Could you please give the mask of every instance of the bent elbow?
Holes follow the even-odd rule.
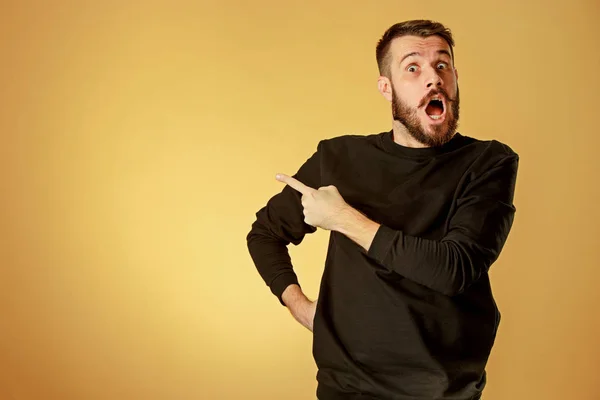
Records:
[[[492,257],[485,257],[483,252],[472,249],[468,249],[455,242],[447,242],[449,249],[449,260],[448,271],[450,272],[446,283],[441,291],[445,296],[456,296],[462,294],[481,278],[483,274],[488,271]]]

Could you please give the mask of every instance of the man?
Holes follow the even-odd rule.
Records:
[[[280,174],[276,178],[287,184],[257,214],[247,239],[250,253],[265,283],[298,321],[313,332],[313,353],[317,367],[317,395],[320,400],[339,399],[456,400],[479,399],[486,383],[486,365],[501,317],[492,295],[488,271],[501,252],[512,225],[515,212],[513,201],[519,156],[504,143],[474,139],[456,132],[459,115],[458,73],[454,65],[453,39],[450,30],[438,23],[421,19],[397,24],[387,30],[377,45],[380,93],[392,104],[393,130],[368,136],[348,135],[321,141],[316,151],[292,177]],[[314,232],[318,227],[332,231],[317,303],[304,296],[293,269],[286,245],[298,245],[306,234]]]

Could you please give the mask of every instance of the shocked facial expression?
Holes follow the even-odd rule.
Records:
[[[454,67],[449,45],[444,39],[438,36],[432,36],[425,38],[413,36],[403,36],[392,41],[390,49],[392,56],[389,81],[390,87],[386,89],[392,103],[392,111],[394,119],[404,126],[409,134],[420,143],[427,146],[437,146],[448,142],[452,137],[457,127],[459,116],[459,91],[457,81],[458,75]]]

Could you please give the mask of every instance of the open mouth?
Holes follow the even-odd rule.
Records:
[[[425,108],[425,112],[430,118],[434,120],[438,120],[442,118],[445,114],[445,110],[444,103],[442,99],[436,97],[429,101],[429,102]]]

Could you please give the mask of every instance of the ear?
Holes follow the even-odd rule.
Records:
[[[377,81],[378,85],[378,89],[384,98],[390,102],[392,101],[392,86],[390,81],[389,78],[388,78],[384,76],[380,76]]]
[[[458,80],[458,69],[456,68],[454,68],[454,71],[457,82]]]

